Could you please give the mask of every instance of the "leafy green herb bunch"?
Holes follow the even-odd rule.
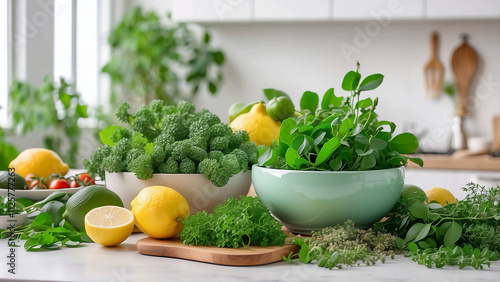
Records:
[[[129,113],[130,107],[128,103],[123,103],[118,110],[117,116],[119,120],[129,125],[128,129],[121,126],[108,126],[100,132],[102,145],[92,153],[89,159],[84,160],[84,165],[92,176],[97,175],[104,179],[106,172],[134,172],[138,179],[150,179],[154,173],[200,173],[207,177],[214,185],[220,187],[226,185],[230,177],[242,171],[248,170],[250,166],[257,162],[259,154],[255,143],[250,143],[248,133],[244,131],[233,132],[231,128],[221,122],[218,116],[205,109],[195,113],[195,107],[190,102],[182,101],[175,106],[171,105],[166,106],[162,100],[155,100],[144,106],[134,114]]]
[[[288,118],[282,121],[278,143],[274,143],[259,159],[258,165],[278,169],[333,171],[347,171],[370,170],[392,168],[406,165],[409,160],[423,166],[421,158],[412,158],[402,155],[413,153],[418,147],[418,140],[412,133],[402,133],[393,137],[396,126],[393,122],[379,119],[375,111],[378,104],[378,97],[374,101],[370,98],[361,99],[362,92],[375,89],[382,83],[384,76],[380,74],[373,74],[366,77],[361,81],[358,62],[356,71],[349,71],[345,76],[342,83],[342,89],[351,93],[346,97],[336,97],[333,87],[327,90],[319,105],[319,95],[313,92],[305,91],[300,101],[300,116]]]

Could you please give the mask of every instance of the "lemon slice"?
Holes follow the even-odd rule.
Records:
[[[101,207],[95,208],[88,212],[85,217],[85,229],[88,236],[96,243],[106,246],[114,246],[119,244],[129,237],[133,230],[134,226],[134,216],[132,212],[124,208],[116,206],[103,206]]]

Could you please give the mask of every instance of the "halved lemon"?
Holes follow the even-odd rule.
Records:
[[[114,246],[119,244],[129,237],[133,230],[134,226],[134,215],[130,210],[116,206],[104,206],[95,208],[88,212],[85,217],[85,229],[87,234],[94,242],[104,246]]]

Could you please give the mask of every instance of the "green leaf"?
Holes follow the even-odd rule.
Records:
[[[374,167],[376,164],[376,160],[374,155],[373,154],[369,154],[369,155],[364,156],[361,162],[361,165],[360,170],[367,170]]]
[[[213,53],[214,62],[218,65],[221,66],[224,62],[225,60],[224,55],[221,51],[217,51]]]
[[[444,236],[444,243],[446,247],[450,247],[454,245],[460,238],[462,234],[462,227],[457,223],[453,221],[447,230]]]
[[[289,96],[284,92],[280,90],[269,88],[267,89],[263,89],[264,94],[268,100],[272,100],[271,99],[283,96],[288,98],[291,100]]]
[[[376,150],[382,150],[386,148],[387,146],[387,142],[379,138],[374,137],[376,138],[370,138],[369,142],[372,148]]]
[[[340,139],[336,137],[334,137],[324,144],[319,152],[315,161],[315,165],[317,166],[323,163],[328,159],[329,159],[335,150],[340,144]]]
[[[80,242],[76,241],[73,241],[69,240],[65,242],[64,245],[68,247],[72,247],[70,248],[76,247],[80,245]]]
[[[334,94],[334,88],[331,88],[327,90],[323,97],[321,104],[321,107],[324,111],[333,107],[337,107],[341,106],[344,98],[342,97],[336,97]]]
[[[343,89],[347,91],[354,91],[357,87],[359,83],[361,76],[358,72],[353,71],[349,71],[344,77],[342,84],[342,89]]]
[[[289,146],[291,146],[296,134],[291,133],[293,132],[291,131],[297,128],[297,124],[295,122],[292,118],[288,118],[283,121],[280,128],[280,133],[279,138],[280,143],[282,142],[288,145]]]
[[[408,249],[412,252],[416,252],[418,251],[418,247],[416,243],[412,242],[411,241],[408,245]]]
[[[326,132],[322,131],[317,131],[317,133],[315,133],[315,137],[316,136],[314,140],[313,145],[315,146],[321,143],[323,140],[326,134]]]
[[[87,108],[87,106],[85,105],[77,104],[75,111],[78,115],[79,117],[86,118],[88,117]]]
[[[287,165],[293,168],[297,167],[296,166],[295,163],[299,156],[298,151],[291,147],[289,147],[286,152],[285,158],[286,160]]]
[[[125,129],[123,127],[119,126],[107,126],[107,127],[101,130],[99,134],[101,141],[104,145],[107,145],[111,147],[115,146],[116,144],[113,140],[112,138],[115,133],[116,132],[121,129]]]
[[[412,215],[416,218],[420,218],[426,220],[428,219],[429,211],[429,207],[426,205],[421,203],[415,202],[410,206],[409,210],[411,214]]]
[[[237,117],[242,114],[249,112],[254,105],[258,103],[257,102],[249,103],[237,102],[233,104],[232,104],[229,109],[228,112],[229,118],[229,122],[231,122]]]
[[[389,125],[390,129],[390,133],[392,134],[395,130],[396,129],[396,125],[392,122],[388,121],[379,121],[376,125],[377,128],[383,127],[385,125]],[[389,139],[384,139],[385,141],[389,141]],[[376,136],[380,138],[382,137]],[[382,133],[381,131],[379,134]]]
[[[350,131],[354,126],[353,119],[351,118],[348,118],[344,119],[340,127],[338,137],[341,138],[345,137]]]
[[[421,167],[423,167],[423,160],[420,158],[410,157],[409,160],[418,165]]]
[[[388,144],[390,148],[402,154],[410,154],[414,152],[418,147],[418,141],[416,137],[412,134],[410,133],[402,133],[392,138],[394,139],[390,140]]]
[[[422,223],[416,223],[412,226],[411,226],[406,235],[405,240],[406,243],[413,241],[424,227],[426,225]]]
[[[50,201],[43,206],[40,211],[43,213],[48,213],[52,218],[53,223],[58,224],[62,219],[62,214],[64,213],[65,209],[65,205],[62,203],[58,201]]]
[[[370,98],[366,98],[366,99],[361,100],[358,102],[357,102],[355,107],[358,108],[364,109],[369,107],[372,106],[373,102],[374,101]]]
[[[374,75],[367,76],[361,83],[359,89],[360,93],[362,91],[367,91],[375,89],[382,83],[384,76],[381,74],[372,74]]]
[[[428,235],[432,225],[430,224],[425,224],[420,231],[416,237],[415,237],[413,241],[416,242],[420,241]]]
[[[302,112],[307,109],[308,110],[312,113],[316,113],[315,112],[318,107],[319,102],[319,98],[318,94],[315,93],[310,91],[305,91],[307,92],[304,92],[300,101],[300,108]]]
[[[270,165],[272,160],[273,154],[273,149],[268,148],[259,158],[258,161],[259,166],[265,166]]]
[[[66,196],[66,193],[57,192],[53,192],[44,199],[34,204],[41,206],[48,202],[62,199],[63,198]]]
[[[209,32],[205,32],[203,37],[203,41],[206,45],[207,44],[210,42],[211,37]]]
[[[213,94],[215,94],[217,92],[217,88],[216,84],[210,81],[208,84],[208,88],[210,93]]]
[[[69,109],[70,105],[71,107],[70,101],[71,103],[72,96],[65,93],[59,93],[59,99],[62,103],[65,109]]]
[[[332,171],[339,171],[341,169],[342,165],[342,158],[335,158],[331,160],[329,164]]]

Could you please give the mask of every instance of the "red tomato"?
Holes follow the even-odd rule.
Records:
[[[27,184],[27,187],[30,187],[31,190],[32,186],[31,185],[33,180],[32,177],[38,177],[33,173],[29,173],[31,174],[26,175],[25,180]]]
[[[70,188],[70,186],[66,180],[60,179],[55,179],[53,180],[52,180],[49,186],[49,189],[55,189]]]
[[[29,189],[36,189],[38,185],[39,180],[37,179],[36,179],[32,181],[29,187],[31,188]],[[47,189],[46,185],[42,182],[41,183],[38,188],[45,189]]]
[[[90,174],[84,173],[78,175],[79,180],[83,182],[85,186],[86,185],[90,185],[90,184],[94,185],[96,184],[94,179],[93,179],[88,175]]]
[[[75,188],[80,186],[80,185],[76,180],[72,180],[70,186],[71,188]]]

